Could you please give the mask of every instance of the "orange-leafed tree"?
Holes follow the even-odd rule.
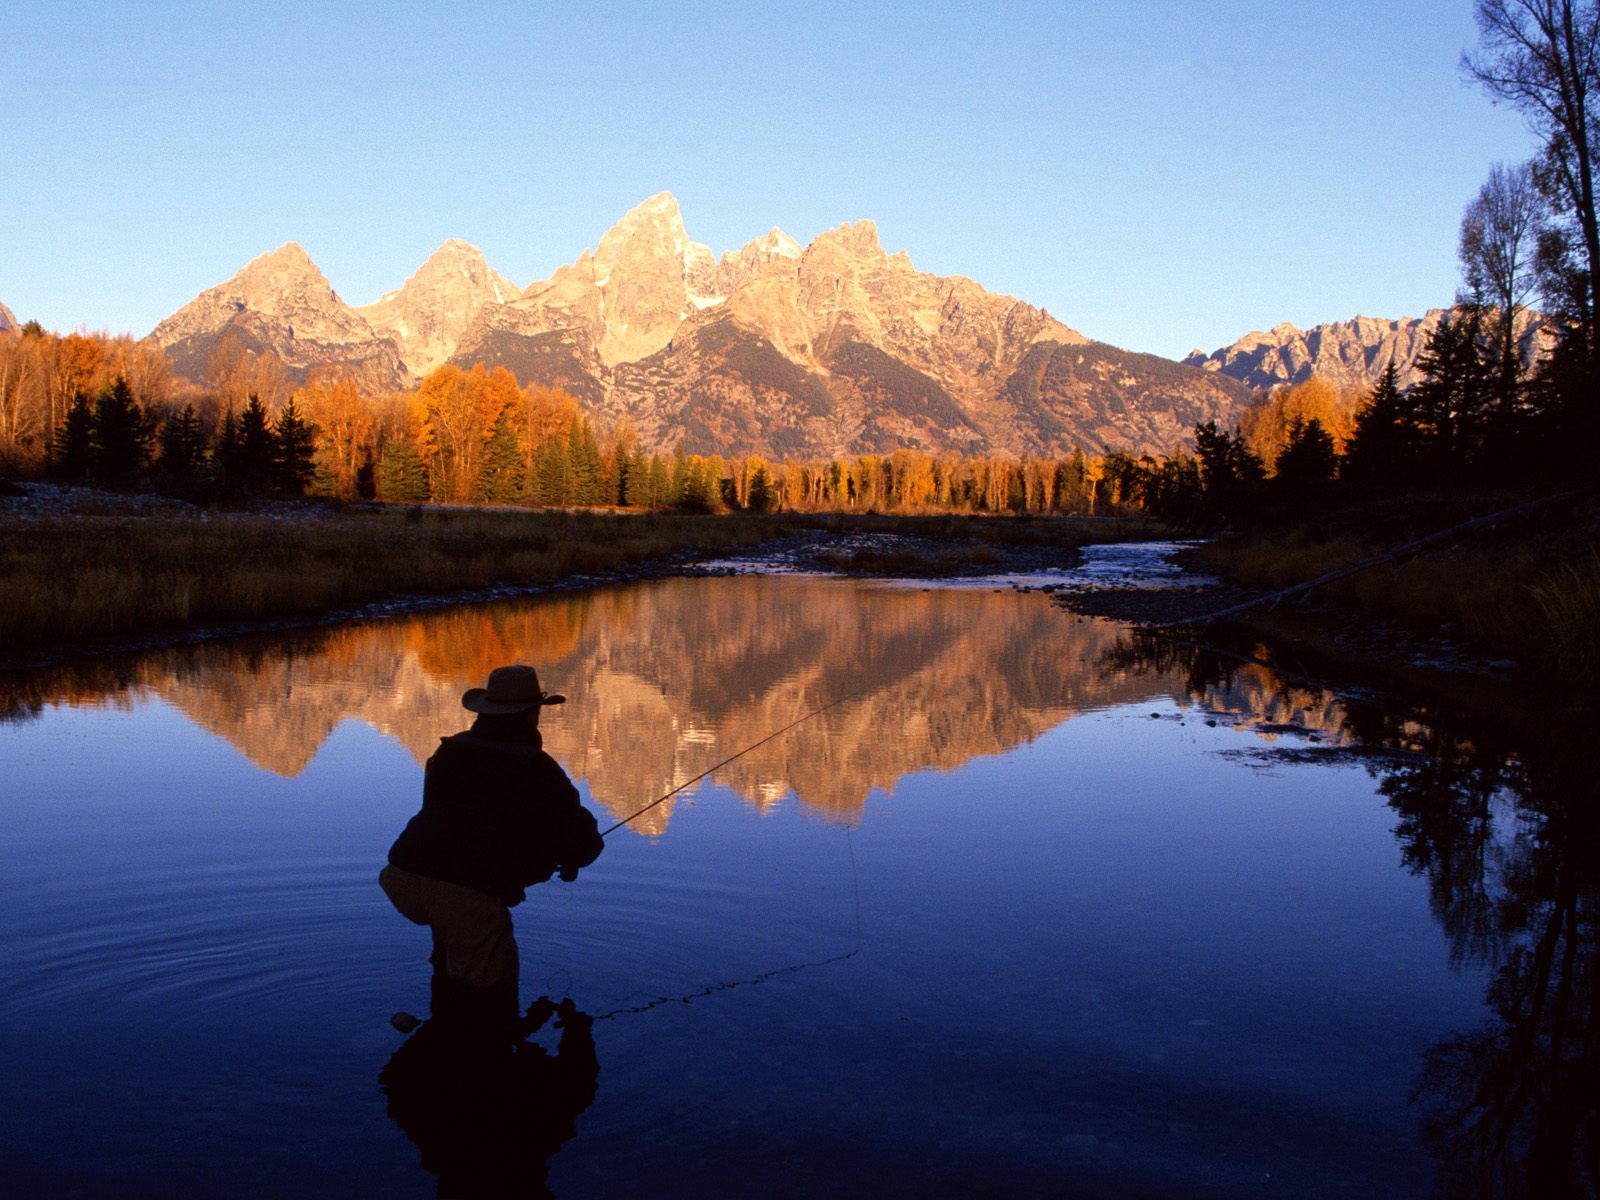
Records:
[[[302,414],[316,428],[315,463],[319,480],[336,496],[349,499],[357,496],[361,469],[372,453],[374,423],[371,408],[352,378],[336,371],[318,371],[293,397]]]
[[[514,378],[503,366],[487,372],[480,363],[468,371],[447,363],[425,378],[411,402],[411,432],[428,469],[433,499],[461,504],[470,498],[481,466],[483,451],[501,414],[522,400]]]

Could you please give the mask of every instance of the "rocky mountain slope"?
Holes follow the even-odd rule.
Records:
[[[291,242],[252,261],[226,282],[208,290],[157,325],[150,336],[163,348],[177,373],[199,380],[207,378],[209,361],[228,338],[252,352],[271,351],[281,360],[290,379],[300,381],[318,366],[339,366],[352,372],[365,387],[398,389],[411,381],[394,338],[379,335],[359,312],[342,302],[301,246]]]
[[[392,339],[398,346],[403,363],[412,375],[420,378],[447,361],[458,348],[464,335],[483,307],[507,303],[518,296],[521,290],[489,267],[481,251],[462,240],[455,239],[445,242],[399,290],[388,293],[374,303],[354,309],[366,320],[375,334]]]
[[[13,313],[4,303],[0,303],[0,333],[18,327],[19,323]]]
[[[904,252],[887,255],[870,220],[847,224],[820,235],[806,248],[777,228],[720,258],[687,236],[677,201],[665,192],[640,203],[576,260],[518,294],[465,242],[449,241],[400,289],[359,310],[344,304],[297,245],[266,255],[160,324],[154,334],[181,373],[202,377],[206,359],[226,335],[278,352],[293,373],[345,361],[375,386],[402,387],[442,362],[507,366],[521,381],[567,388],[605,422],[628,418],[648,448],[793,456],[891,451],[1063,453],[1076,446],[1162,452],[1184,441],[1198,420],[1231,424],[1251,396],[1235,379],[1090,341],[1040,308],[987,291],[970,279],[919,273]]]
[[[1450,310],[1433,308],[1420,318],[1381,319],[1357,316],[1348,321],[1323,324],[1304,331],[1286,322],[1266,332],[1251,332],[1230,345],[1207,354],[1198,348],[1184,359],[1185,364],[1237,380],[1250,388],[1265,390],[1300,383],[1315,374],[1324,377],[1343,390],[1369,392],[1392,359],[1396,364],[1402,389],[1418,381],[1417,358],[1424,351],[1429,337]],[[1525,361],[1542,353],[1539,332],[1541,318],[1534,312],[1520,315]]]

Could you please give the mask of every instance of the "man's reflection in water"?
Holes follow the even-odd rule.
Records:
[[[599,1069],[589,1018],[568,999],[557,1005],[544,997],[533,1004],[510,1038],[503,1036],[504,1025],[483,1023],[459,1012],[436,1015],[421,1026],[394,1055],[380,1075],[390,1116],[421,1152],[421,1167],[437,1176],[439,1197],[547,1197],[547,1162],[576,1131],[576,1120],[596,1095]],[[561,1037],[554,1055],[527,1039],[553,1016]]]

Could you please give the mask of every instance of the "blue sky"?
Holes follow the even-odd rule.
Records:
[[[361,304],[398,285],[447,237],[467,238],[519,286],[574,258],[632,205],[660,189],[678,196],[690,235],[720,253],[778,224],[803,242],[844,221],[872,217],[888,250],[906,249],[919,269],[964,276],[1042,306],[1092,338],[1173,357],[1276,324],[1416,314],[1453,296],[1458,218],[1494,161],[1526,158],[1534,146],[1518,119],[1460,82],[1458,56],[1475,41],[1470,0],[1314,3],[1215,2],[940,4],[429,4],[84,5],[40,1],[9,13],[0,43],[0,301],[52,328],[146,332],[160,319],[255,256],[292,239],[303,244],[345,300]]]

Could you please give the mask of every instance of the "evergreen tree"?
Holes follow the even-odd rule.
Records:
[[[77,392],[52,440],[50,451],[50,474],[65,483],[80,483],[86,480],[94,465],[93,434],[94,423],[93,412],[85,394]]]
[[[765,465],[758,465],[752,473],[749,482],[746,503],[747,510],[759,513],[767,512],[776,506],[777,497],[771,478]]]
[[[192,403],[186,405],[182,411],[168,417],[161,431],[159,467],[162,472],[174,481],[190,481],[197,477],[202,466],[205,440],[198,415]]]
[[[581,416],[574,419],[570,431],[567,452],[571,475],[571,503],[579,505],[594,505],[602,502],[602,465],[597,443],[587,419]]]
[[[269,423],[266,411],[258,395],[252,393],[238,421],[238,433],[230,485],[245,492],[257,493],[266,489],[274,480],[278,446],[277,438]]]
[[[650,507],[654,502],[651,493],[650,459],[637,446],[618,446],[618,458],[620,482],[618,499],[621,504],[632,507]]]
[[[149,460],[152,440],[150,428],[125,379],[119,375],[99,396],[94,406],[92,435],[93,475],[109,487],[128,487],[134,484]]]
[[[1403,397],[1398,385],[1398,369],[1392,357],[1382,376],[1356,417],[1353,432],[1346,448],[1341,476],[1352,481],[1383,485],[1395,485],[1403,482],[1413,470],[1417,453],[1416,430],[1406,417]]]
[[[474,501],[495,504],[522,504],[527,496],[527,470],[518,440],[511,409],[507,408],[498,417],[483,450],[481,467],[471,494]]]
[[[644,502],[651,507],[659,507],[667,504],[671,488],[671,478],[667,464],[658,455],[652,454],[649,460],[649,480],[648,499]]]
[[[1279,489],[1295,494],[1301,494],[1332,481],[1337,470],[1338,457],[1334,440],[1318,418],[1308,420],[1296,415],[1290,423],[1287,442],[1276,463],[1276,477]]]
[[[1485,433],[1484,427],[1492,395],[1492,364],[1482,345],[1482,311],[1475,306],[1467,306],[1459,313],[1446,315],[1428,339],[1416,365],[1423,378],[1407,392],[1405,406],[1417,431],[1420,455],[1427,471],[1438,479],[1461,475],[1480,454]]]
[[[239,471],[240,443],[238,422],[231,408],[225,415],[218,429],[212,448],[212,468],[214,476],[225,486],[230,486]]]
[[[573,483],[571,466],[567,451],[559,440],[552,439],[541,444],[536,454],[533,468],[535,498],[540,505],[549,507],[570,505],[573,501]]]
[[[279,489],[290,495],[302,495],[313,478],[314,468],[315,431],[313,426],[301,416],[295,399],[292,395],[281,411],[273,433],[275,444],[273,451],[273,479]]]
[[[663,498],[664,502],[674,506],[681,506],[686,502],[689,479],[688,458],[681,443],[674,452],[670,467],[667,491]]]
[[[388,503],[420,503],[429,499],[429,481],[423,461],[414,444],[407,438],[385,440],[382,445],[376,475],[377,496]]]
[[[1230,435],[1219,431],[1213,421],[1195,427],[1196,448],[1201,486],[1207,507],[1223,519],[1232,520],[1246,516],[1259,496],[1265,476],[1265,466],[1237,431]]]

